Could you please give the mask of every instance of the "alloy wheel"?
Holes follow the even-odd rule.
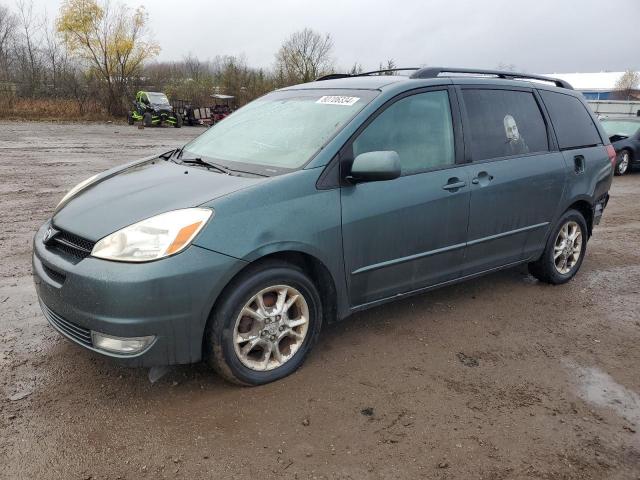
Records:
[[[579,261],[582,250],[582,231],[578,223],[572,220],[565,223],[559,231],[555,241],[554,250],[554,262],[556,270],[563,275],[569,274]]]
[[[303,295],[296,289],[287,285],[275,285],[262,290],[252,297],[243,307],[235,322],[233,334],[234,351],[241,363],[248,368],[258,371],[268,371],[280,367],[292,358],[302,345],[307,335],[309,324],[309,307]]]
[[[628,169],[629,165],[629,153],[626,151],[622,151],[620,154],[619,159],[620,157],[618,164],[618,174],[621,175],[625,174]]]

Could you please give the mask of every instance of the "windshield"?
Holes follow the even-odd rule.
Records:
[[[185,146],[184,155],[208,157],[233,169],[236,162],[241,169],[253,165],[260,166],[263,173],[276,173],[281,170],[289,170],[299,168],[307,162],[351,119],[377,94],[373,91],[357,90],[342,91],[330,90],[291,90],[271,93],[252,102],[234,113]]]
[[[151,103],[154,104],[170,104],[166,95],[162,93],[148,92],[147,94]]]
[[[619,135],[628,136],[632,136],[637,132],[640,127],[640,122],[620,120],[615,121],[613,120],[604,120],[601,122],[608,136]]]

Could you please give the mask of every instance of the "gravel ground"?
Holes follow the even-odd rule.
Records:
[[[140,130],[126,125],[17,123],[0,123],[0,433],[0,478],[116,479],[166,478],[511,479],[638,479],[640,470],[640,173],[614,179],[610,204],[589,245],[582,271],[567,285],[554,287],[538,283],[520,267],[364,312],[327,328],[303,368],[285,380],[256,389],[227,385],[201,365],[174,367],[152,385],[145,370],[122,368],[61,338],[46,322],[39,309],[31,279],[31,238],[66,190],[83,179],[111,166],[183,143],[203,130],[197,128]]]

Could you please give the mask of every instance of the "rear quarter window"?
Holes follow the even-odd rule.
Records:
[[[585,106],[578,98],[568,95],[542,90],[539,92],[547,108],[556,133],[560,149],[569,149],[597,145],[603,142],[590,114]]]

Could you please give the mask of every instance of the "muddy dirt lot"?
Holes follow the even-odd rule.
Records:
[[[163,378],[151,385],[146,371],[121,368],[64,340],[47,324],[38,307],[31,278],[31,237],[67,189],[86,177],[114,165],[184,143],[202,129],[137,129],[123,125],[8,123],[0,125],[0,478],[116,479],[165,478],[507,479],[518,478],[567,479],[640,479],[640,173],[616,179],[604,218],[591,241],[581,272],[568,285],[555,287],[538,283],[521,267],[368,311],[326,329],[303,369],[284,380],[261,388],[242,388],[226,384],[201,365],[171,368]]]

